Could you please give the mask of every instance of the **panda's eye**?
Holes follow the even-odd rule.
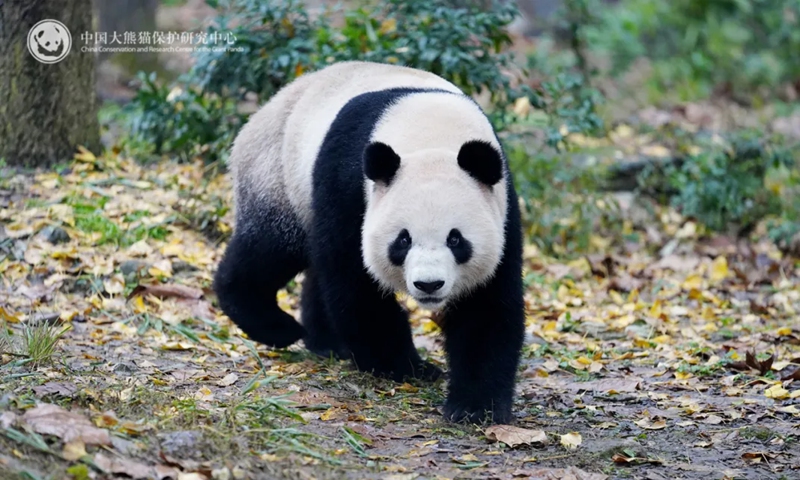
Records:
[[[461,236],[459,232],[455,229],[448,234],[447,243],[448,248],[454,248],[458,247],[461,243]]]
[[[411,245],[411,238],[409,234],[406,230],[403,230],[398,238],[398,245],[402,248],[409,248]]]

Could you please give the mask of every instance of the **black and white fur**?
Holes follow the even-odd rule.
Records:
[[[430,379],[440,376],[439,368],[421,359],[414,347],[406,311],[393,298],[396,291],[409,293],[424,307],[442,310],[445,345],[450,370],[449,391],[444,410],[450,420],[510,422],[515,376],[523,339],[522,239],[517,199],[500,144],[482,110],[455,86],[433,74],[403,67],[361,62],[344,62],[300,78],[281,90],[245,125],[235,141],[230,160],[236,195],[236,227],[214,281],[221,309],[252,338],[270,346],[285,347],[301,339],[315,353],[352,358],[359,369],[398,380],[408,376]],[[274,294],[300,271],[305,271],[301,301],[301,325],[278,307]]]

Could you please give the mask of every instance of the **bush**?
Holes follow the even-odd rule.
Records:
[[[588,44],[610,55],[616,72],[625,71],[635,59],[645,56],[653,60],[652,92],[658,96],[665,90],[677,92],[682,101],[710,95],[715,89],[732,92],[743,98],[752,94],[773,95],[779,85],[799,80],[800,70],[800,0],[624,0],[612,8],[601,8],[602,21],[587,28]]]
[[[559,255],[581,254],[600,249],[621,234],[618,205],[611,198],[598,193],[598,185],[603,177],[602,169],[589,167],[584,161],[565,155],[550,155],[540,152],[532,152],[520,145],[507,151],[511,168],[515,172],[518,194],[522,200],[522,216],[525,235],[545,253]]]
[[[478,2],[462,2],[466,6],[456,7],[448,0],[391,0],[345,12],[344,27],[333,28],[327,13],[313,20],[300,1],[227,0],[213,3],[221,12],[207,34],[234,33],[239,51],[211,51],[197,53],[195,65],[173,90],[158,84],[153,76],[143,77],[143,85],[130,107],[133,111],[132,143],[153,144],[156,153],[174,153],[182,157],[199,154],[212,160],[222,156],[243,119],[236,112],[236,102],[249,92],[256,93],[258,103],[264,102],[279,89],[300,75],[338,61],[361,60],[401,64],[429,71],[450,80],[469,94],[487,92],[493,107],[489,113],[499,130],[514,118],[507,113],[507,106],[522,96],[538,106],[539,98],[525,86],[512,88],[510,76],[515,70],[511,55],[503,50],[511,43],[505,28],[517,15],[513,2],[493,3],[490,9],[481,9]]]
[[[158,84],[154,74],[147,75],[140,73],[141,86],[132,102],[126,108],[133,112],[130,118],[133,137],[127,142],[141,145],[140,152],[150,154],[172,153],[185,160],[197,155],[205,156],[211,160],[216,160],[230,146],[239,127],[244,121],[244,117],[236,112],[235,103],[219,95],[205,94],[195,88],[174,86],[173,90]]]
[[[733,230],[740,234],[746,234],[761,220],[767,216],[788,213],[788,207],[795,202],[792,195],[785,199],[779,193],[777,188],[769,188],[766,179],[778,170],[788,173],[795,161],[789,151],[770,142],[762,141],[759,134],[746,132],[732,135],[727,142],[706,141],[696,154],[690,155],[680,161],[661,166],[654,164],[642,173],[639,180],[643,191],[652,194],[675,207],[684,215],[698,220],[711,230],[726,232]]]

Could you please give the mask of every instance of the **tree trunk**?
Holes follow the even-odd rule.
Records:
[[[1,0],[0,5],[0,155],[9,165],[30,166],[47,166],[70,160],[79,145],[98,153],[100,148],[100,141],[96,99],[94,90],[95,70],[94,53],[81,53],[81,34],[92,31],[92,0]],[[57,20],[66,25],[72,37],[72,45],[68,54],[57,63],[48,64],[40,62],[28,50],[28,32],[36,23],[47,19]]]

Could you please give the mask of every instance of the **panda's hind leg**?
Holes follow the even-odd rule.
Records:
[[[303,340],[307,349],[316,354],[328,358],[344,358],[349,355],[341,339],[334,329],[326,313],[318,276],[312,267],[305,271],[305,277],[302,283],[301,302],[301,321],[307,332]]]
[[[236,228],[214,278],[214,287],[221,309],[252,339],[269,346],[280,348],[286,347],[305,337],[305,330],[292,316],[280,309],[277,303],[276,294],[290,280],[306,267],[304,248],[305,235],[297,220],[272,207],[263,207],[239,214]]]

